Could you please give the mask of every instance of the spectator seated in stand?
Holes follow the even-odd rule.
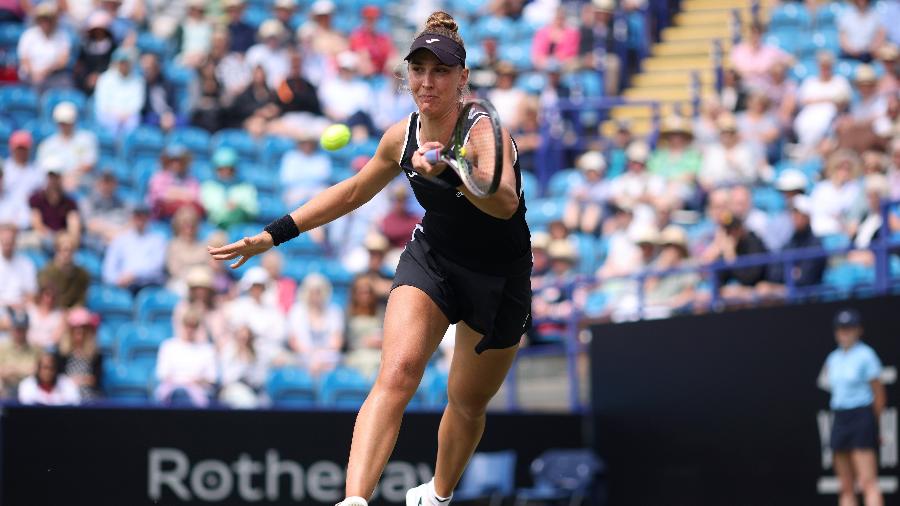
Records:
[[[385,307],[379,301],[373,284],[370,278],[363,276],[357,276],[353,281],[350,288],[350,295],[346,315],[346,347],[345,364],[360,371],[365,377],[374,377],[380,365],[384,314]]]
[[[81,398],[78,387],[75,382],[60,371],[58,359],[53,353],[43,351],[37,359],[36,372],[22,380],[18,387],[18,402],[28,405],[34,404],[41,405],[76,405],[81,403]]]
[[[255,266],[245,272],[239,283],[239,287],[242,295],[229,303],[224,309],[230,328],[249,327],[256,339],[255,344],[255,349],[261,360],[269,367],[285,365],[289,360],[287,353],[287,323],[286,318],[277,307],[267,302],[263,297],[271,280],[267,271],[261,267]]]
[[[168,243],[165,256],[165,264],[169,279],[167,286],[173,293],[184,294],[187,288],[186,279],[191,270],[196,267],[206,267],[209,260],[209,256],[206,245],[198,236],[200,217],[192,207],[181,207],[172,218],[172,225],[173,237]]]
[[[740,217],[728,211],[722,213],[721,221],[715,235],[713,243],[709,245],[703,256],[708,262],[717,261],[732,262],[742,256],[758,254],[767,252],[765,245],[761,239],[744,224]],[[717,283],[720,288],[723,299],[730,302],[748,302],[753,296],[754,290],[758,283],[766,279],[767,270],[765,265],[750,266],[723,270],[717,274]]]
[[[783,298],[787,291],[786,286],[789,277],[794,287],[808,287],[821,284],[827,262],[827,258],[813,258],[793,262],[787,271],[783,262],[772,264],[767,274],[767,280],[758,284],[756,290],[760,297],[769,298],[774,297]],[[822,244],[821,240],[813,234],[810,222],[811,203],[808,196],[798,195],[789,200],[789,204],[793,225],[793,234],[782,250],[787,251],[800,249],[821,248]]]
[[[58,354],[59,371],[72,380],[78,387],[82,403],[98,399],[100,395],[100,386],[102,382],[103,358],[98,350],[96,340],[96,333],[99,317],[81,306],[71,310],[67,317],[67,330],[61,341]]]
[[[84,31],[73,73],[76,86],[88,95],[92,95],[99,77],[104,72],[109,68],[112,54],[117,48],[117,44],[110,29],[113,19],[107,12],[99,10],[90,14],[85,23]]]
[[[349,49],[360,55],[362,59],[360,67],[362,75],[369,76],[381,74],[385,70],[388,61],[397,55],[391,36],[385,33],[379,33],[376,26],[381,16],[381,9],[376,5],[370,4],[362,7],[360,12],[362,20],[362,24],[349,35]]]
[[[763,88],[769,83],[771,70],[773,66],[782,62],[791,63],[792,57],[780,48],[764,43],[762,37],[765,31],[765,26],[755,21],[750,27],[749,39],[731,47],[730,61],[741,77],[742,82],[749,88]]]
[[[377,232],[372,232],[365,237],[364,245],[368,255],[366,269],[359,275],[367,278],[371,283],[378,299],[382,304],[386,304],[393,282],[393,276],[391,272],[386,266],[386,257],[390,247],[390,244],[386,237]]]
[[[404,181],[403,183],[395,184],[391,189],[391,208],[381,221],[379,227],[380,231],[388,240],[395,257],[406,246],[410,239],[416,226],[420,223],[422,216],[409,208],[409,189]]]
[[[177,91],[172,83],[166,81],[162,73],[159,57],[152,53],[146,53],[140,56],[140,65],[145,85],[144,95],[146,99],[140,113],[142,124],[159,127],[162,131],[167,132],[178,126],[187,126],[187,119],[178,113]]]
[[[588,151],[580,156],[576,163],[577,167],[583,175],[583,182],[570,186],[567,198],[567,202],[563,220],[567,228],[571,230],[578,230],[584,233],[593,235],[598,232],[606,204],[610,195],[610,181],[604,178],[606,169],[606,161],[603,155],[597,151]]]
[[[687,306],[693,302],[697,287],[701,280],[699,275],[695,272],[676,272],[647,278],[644,285],[645,301],[645,316],[652,317],[666,317]],[[659,237],[660,252],[650,267],[656,271],[666,271],[684,268],[691,266],[686,232],[681,226],[671,225],[662,230]]]
[[[175,334],[160,345],[155,373],[159,384],[154,395],[157,401],[164,403],[169,402],[176,391],[183,391],[189,398],[192,405],[203,408],[209,404],[213,386],[217,379],[216,350],[209,341],[206,331],[201,325],[200,313],[189,309],[175,328]]]
[[[46,184],[43,189],[35,192],[29,197],[29,205],[31,209],[31,230],[22,241],[30,247],[39,247],[51,252],[57,234],[67,234],[78,244],[82,226],[76,202],[66,194],[62,184],[63,163],[62,159],[55,156],[48,156],[42,163],[42,167],[46,172]]]
[[[532,316],[536,325],[536,338],[540,339],[551,336],[559,336],[563,331],[571,315],[575,308],[573,298],[573,287],[569,284],[574,278],[575,272],[574,267],[578,260],[577,250],[568,239],[558,239],[550,242],[548,249],[548,253],[550,260],[550,270],[541,281],[539,289],[535,290],[532,302]]]
[[[160,157],[160,169],[149,179],[147,202],[151,207],[156,218],[163,219],[170,219],[181,207],[188,207],[193,209],[201,216],[205,213],[200,198],[200,183],[190,172],[191,156],[187,148],[179,144],[170,144],[165,149]]]
[[[277,307],[281,313],[287,316],[291,308],[294,304],[297,291],[297,282],[292,278],[283,274],[283,257],[279,251],[272,249],[262,255],[261,262],[261,266],[266,270],[271,280],[264,295],[264,300],[270,305]]]
[[[537,31],[533,39],[531,53],[532,61],[536,69],[543,70],[546,63],[552,57],[564,65],[576,64],[579,46],[579,32],[577,28],[570,26],[567,20],[565,7],[561,6],[556,9],[553,19],[545,26]]]
[[[527,98],[526,92],[520,88],[515,87],[515,81],[517,77],[517,71],[511,63],[506,61],[502,61],[497,64],[495,69],[497,76],[495,85],[487,92],[486,97],[494,106],[504,127],[515,131],[519,126],[519,112],[521,103]]]
[[[132,227],[115,238],[110,245],[103,260],[102,273],[103,283],[127,289],[135,294],[144,287],[161,285],[165,281],[164,265],[165,257],[161,252],[166,251],[166,239],[159,233],[148,229],[150,211],[148,207],[140,205],[132,210]]]
[[[719,133],[719,140],[707,147],[703,154],[702,164],[698,176],[698,181],[701,187],[707,192],[713,188],[735,184],[754,184],[760,177],[759,165],[763,162],[755,156],[750,146],[743,142],[738,132],[738,125],[736,119],[731,114],[721,114],[717,121]]]
[[[877,77],[874,68],[863,63],[857,67],[854,77],[853,85],[855,89],[857,100],[851,104],[848,113],[840,116],[836,121],[834,126],[837,144],[842,148],[849,149],[859,152],[874,148],[880,148],[883,143],[883,139],[891,130],[890,123],[887,117],[888,107],[888,98],[877,90]]]
[[[267,131],[269,122],[277,118],[280,112],[276,96],[269,84],[266,75],[266,69],[261,63],[252,68],[252,79],[249,85],[232,102],[225,116],[227,126],[246,129],[252,136],[259,138]]]
[[[102,73],[97,80],[95,91],[95,111],[97,123],[115,136],[122,136],[126,135],[136,128],[140,123],[141,118],[140,114],[145,102],[145,86],[144,79],[133,68],[136,63],[137,55],[133,49],[120,47],[112,55],[110,68]]]
[[[229,40],[229,50],[234,52],[243,54],[254,44],[256,35],[255,28],[243,20],[246,5],[244,0],[226,0],[222,2],[222,7],[227,18],[226,32]],[[275,3],[276,11],[278,6],[278,2]]]
[[[27,256],[16,252],[18,232],[15,226],[10,224],[0,224],[0,277],[3,281],[0,285],[0,322],[7,316],[6,311],[10,309],[17,310],[24,310],[25,306],[33,299],[37,291],[36,272],[34,264]]]
[[[26,200],[35,192],[44,187],[45,183],[45,171],[36,164],[31,161],[33,138],[30,132],[26,130],[17,130],[12,133],[8,142],[10,157],[3,161],[2,167],[5,179],[5,186],[11,193],[23,196]],[[28,228],[29,226],[19,228]]]
[[[297,30],[297,37],[302,45],[308,46],[311,52],[325,59],[332,59],[341,53],[349,49],[349,44],[345,36],[336,30],[332,25],[333,17],[336,7],[332,0],[315,0],[308,10],[310,19]]]
[[[288,206],[296,206],[327,187],[332,174],[332,164],[330,158],[320,150],[318,143],[318,136],[316,132],[310,129],[303,129],[299,131],[296,149],[286,152],[281,159],[279,174],[279,179],[282,190],[282,200]]]
[[[103,252],[115,237],[128,229],[130,213],[125,203],[117,194],[118,182],[114,174],[110,172],[103,172],[96,178],[93,191],[87,196],[80,199],[80,213],[83,218],[85,229],[84,244],[88,247],[99,253]]]
[[[34,374],[35,370],[35,365],[40,354],[40,350],[29,344],[27,337],[29,326],[28,314],[22,310],[12,310],[4,309],[1,314],[4,326],[9,330],[9,337],[0,341],[0,398],[7,399],[12,399],[16,398],[19,385],[24,379]]]
[[[176,305],[172,312],[172,328],[177,328],[187,311],[195,311],[198,315],[202,326],[208,334],[209,338],[219,350],[232,336],[225,314],[214,290],[214,279],[212,270],[206,265],[190,267],[185,277],[186,295]]]
[[[83,268],[75,264],[73,260],[76,249],[75,243],[69,235],[58,235],[55,242],[55,252],[53,260],[44,267],[38,274],[38,286],[50,288],[58,295],[59,303],[62,307],[68,309],[85,304],[87,291],[91,281],[90,274]]]
[[[861,161],[855,152],[847,150],[838,150],[828,158],[824,175],[824,179],[815,184],[810,196],[812,227],[813,233],[817,236],[822,237],[835,234],[849,234],[851,224],[857,220],[859,212],[858,206],[861,198],[861,188],[858,180],[861,170]]]
[[[0,163],[0,223],[12,225],[18,229],[25,230],[29,228],[30,224],[30,211],[27,200],[27,195],[14,191],[8,187],[6,172]]]
[[[875,173],[865,176],[863,180],[863,187],[866,203],[866,209],[859,221],[853,224],[850,231],[851,244],[854,249],[846,256],[849,262],[867,267],[875,266],[875,254],[870,248],[881,240],[885,234],[892,235],[900,230],[900,216],[895,212],[887,212],[888,220],[885,224],[882,212],[882,205],[889,197],[890,188],[887,178],[882,174]]]
[[[265,383],[268,368],[258,355],[255,348],[256,338],[249,327],[241,326],[235,330],[233,337],[224,342],[218,355],[218,364],[221,376],[220,380],[221,388],[218,399],[230,407],[239,408],[256,408],[260,405],[259,393]]]
[[[206,181],[202,183],[200,192],[202,205],[206,210],[212,223],[222,229],[227,229],[234,225],[252,221],[259,212],[259,205],[256,188],[250,183],[241,180],[237,172],[238,156],[234,149],[222,147],[216,150],[213,156],[212,162],[215,169],[215,179]]]
[[[811,155],[812,151],[827,134],[833,120],[838,114],[837,102],[847,101],[851,95],[851,88],[846,79],[842,76],[834,74],[834,55],[826,51],[820,51],[816,57],[818,68],[818,74],[810,76],[804,79],[797,94],[799,101],[799,110],[793,122],[793,128],[798,140],[799,148],[798,157],[807,158]]]
[[[176,53],[175,61],[186,67],[195,68],[204,60],[210,49],[213,30],[213,24],[206,16],[206,0],[187,0],[187,14],[177,26],[174,36]]]
[[[58,127],[58,132],[45,139],[38,147],[36,156],[39,166],[47,157],[59,157],[63,162],[63,188],[68,192],[72,192],[84,187],[88,187],[92,179],[92,174],[98,160],[98,143],[96,135],[91,131],[76,128],[78,113],[76,106],[70,102],[61,102],[53,108],[53,119]]]
[[[365,127],[369,132],[374,131],[374,126],[371,116],[375,98],[371,87],[358,76],[359,56],[355,53],[347,51],[339,53],[336,58],[338,70],[335,76],[323,79],[319,87],[319,95],[324,113],[332,121],[346,124],[352,130],[357,126]]]
[[[258,67],[262,68],[262,74],[253,77],[255,82],[260,76],[270,89],[275,89],[286,77],[289,67],[288,31],[278,19],[268,19],[260,25],[257,34],[259,42],[247,50],[244,61],[246,66],[255,72]]]
[[[344,346],[344,315],[340,307],[331,301],[332,286],[328,279],[317,273],[310,273],[304,279],[298,291],[297,300],[289,316],[291,335],[289,339],[290,346],[303,366],[314,376],[319,376],[335,368],[341,360],[341,351]]]
[[[840,13],[837,18],[842,57],[854,59],[867,63],[871,61],[875,53],[885,40],[885,32],[877,7],[869,0],[852,0]]]
[[[33,87],[40,93],[48,89],[59,87],[63,88],[70,87],[72,82],[71,75],[67,70],[71,49],[70,38],[59,25],[59,13],[55,2],[48,1],[37,4],[33,10],[35,25],[25,30],[18,42],[17,51],[20,80]]]
[[[303,74],[303,57],[301,51],[293,50],[289,54],[290,66],[286,77],[275,90],[275,102],[279,109],[280,116],[267,123],[268,134],[285,137],[294,137],[297,131],[312,128],[327,127],[327,122],[324,118],[319,100],[317,87],[305,78]]]
[[[691,145],[693,138],[693,133],[690,123],[680,116],[668,116],[664,121],[660,131],[660,144],[650,157],[647,163],[647,168],[650,173],[664,178],[668,184],[682,187],[681,193],[685,195],[692,194],[698,173],[701,167],[702,159],[701,153]]]

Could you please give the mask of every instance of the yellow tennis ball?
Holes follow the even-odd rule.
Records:
[[[325,129],[322,134],[320,140],[320,145],[325,149],[331,151],[337,150],[347,145],[351,137],[350,129],[345,124],[333,124]]]

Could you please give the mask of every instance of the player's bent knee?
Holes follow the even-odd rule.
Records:
[[[421,366],[412,361],[399,361],[392,364],[383,364],[377,378],[377,386],[389,392],[394,394],[407,396],[411,398],[417,389],[423,373]]]
[[[489,399],[485,400],[468,398],[465,396],[454,395],[452,392],[448,392],[448,407],[467,420],[476,420],[485,416]]]

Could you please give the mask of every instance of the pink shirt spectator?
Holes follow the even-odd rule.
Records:
[[[746,85],[752,87],[768,85],[770,81],[769,72],[775,64],[786,61],[790,58],[788,54],[774,46],[763,44],[756,48],[747,42],[743,42],[733,47],[730,57],[732,64],[742,77]]]
[[[181,207],[185,205],[193,206],[203,215],[203,209],[200,203],[200,185],[197,179],[188,175],[180,177],[168,170],[161,170],[150,178],[148,195],[149,203],[157,217],[166,218],[170,217]]]
[[[552,57],[563,63],[571,60],[577,56],[579,40],[579,34],[577,29],[569,27],[560,27],[552,24],[539,30],[535,35],[532,47],[532,58],[534,63],[537,68],[543,68],[548,58]]]

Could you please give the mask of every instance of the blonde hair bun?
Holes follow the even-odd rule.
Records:
[[[458,33],[458,25],[452,16],[446,12],[442,11],[436,11],[430,15],[425,24],[425,31],[440,30],[444,30],[455,33]]]

